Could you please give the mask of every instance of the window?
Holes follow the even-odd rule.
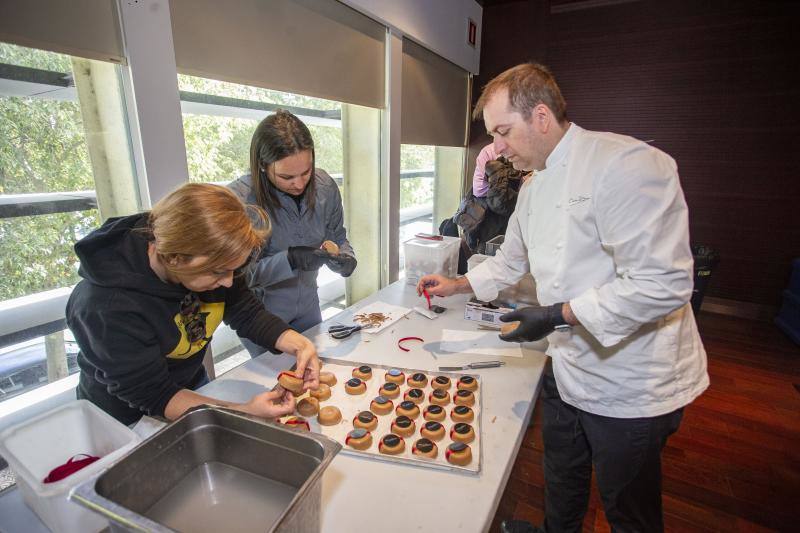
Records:
[[[64,304],[70,289],[79,279],[73,245],[108,217],[132,213],[139,210],[139,202],[131,157],[118,70],[115,64],[0,43],[0,401],[75,372],[74,345],[69,334],[64,334]]]

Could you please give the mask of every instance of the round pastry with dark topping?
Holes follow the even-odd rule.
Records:
[[[426,438],[421,438],[416,441],[412,447],[412,452],[414,455],[432,459],[436,458],[438,454],[438,448],[436,444],[430,440]]]
[[[380,388],[379,392],[380,394],[389,398],[395,398],[399,396],[400,392],[400,387],[396,383],[392,382],[387,382]]]
[[[472,442],[475,438],[475,434],[474,430],[472,426],[466,423],[456,423],[451,430],[450,435],[451,440],[466,443]]]
[[[473,392],[465,389],[457,390],[454,400],[454,404],[459,405],[472,406],[475,402],[475,397]]]
[[[452,464],[460,466],[466,466],[471,462],[472,458],[471,449],[467,444],[460,442],[454,442],[449,445],[446,451],[446,459]]]
[[[337,382],[336,375],[331,372],[325,371],[321,371],[319,377],[319,382],[325,384],[330,387],[334,386]]]
[[[440,375],[434,378],[431,382],[432,388],[437,389],[445,390],[449,389],[451,385],[451,381],[449,377]]]
[[[349,432],[345,440],[345,444],[357,450],[364,450],[368,448],[372,445],[372,437],[370,431],[362,428],[358,428]]]
[[[319,401],[315,398],[310,396],[300,400],[297,404],[296,408],[299,413],[305,417],[310,417],[316,415],[319,411]]]
[[[404,394],[404,400],[413,402],[417,404],[421,404],[424,400],[424,393],[421,389],[417,388],[413,388],[409,390]]]
[[[301,428],[310,431],[310,425],[304,418],[292,416],[282,422],[285,426],[296,428]]]
[[[328,400],[331,396],[331,391],[329,386],[321,382],[319,386],[316,390],[311,390],[309,394],[320,401]]]
[[[434,405],[444,406],[450,404],[450,394],[448,391],[441,389],[434,389],[429,396],[429,402]]]
[[[361,428],[366,429],[371,431],[376,429],[378,424],[378,419],[372,412],[368,411],[362,411],[354,417],[353,422],[353,426],[356,428]]]
[[[474,418],[474,413],[472,409],[467,406],[460,405],[453,408],[451,412],[451,419],[456,422],[472,422]]]
[[[416,372],[407,378],[407,383],[410,387],[417,388],[421,388],[426,386],[428,382],[427,376],[423,373]]]
[[[409,437],[413,435],[416,429],[415,422],[406,416],[399,416],[392,422],[391,427],[392,432],[403,437]]]
[[[405,374],[401,370],[394,368],[390,368],[385,374],[385,381],[393,383],[400,385],[404,383],[405,379]]]
[[[384,396],[380,395],[373,399],[370,405],[370,410],[374,413],[380,415],[385,415],[389,413],[393,410],[394,406],[392,402]]]
[[[478,382],[474,377],[470,376],[462,376],[457,383],[457,389],[462,390],[476,391],[478,388]]]
[[[342,416],[340,411],[337,407],[333,406],[325,406],[320,409],[317,417],[320,424],[325,426],[329,426],[338,424],[341,420]]]
[[[446,418],[446,414],[444,409],[440,406],[436,405],[430,405],[426,407],[423,415],[426,420],[433,421],[442,421]]]
[[[403,452],[405,449],[404,439],[398,435],[390,433],[384,436],[379,443],[378,447],[380,453],[391,455],[396,455]]]
[[[364,380],[369,380],[372,376],[372,368],[367,365],[362,365],[357,368],[353,369],[352,373],[353,377],[358,378]]]
[[[444,426],[440,423],[436,421],[427,421],[423,426],[420,432],[422,436],[435,441],[438,441],[444,438],[445,434],[445,430]]]
[[[357,378],[352,378],[345,383],[345,389],[348,394],[353,395],[357,395],[362,394],[366,392],[366,385],[361,379]]]
[[[417,404],[412,401],[407,400],[400,403],[395,411],[399,417],[403,415],[415,420],[420,414],[420,410]]]

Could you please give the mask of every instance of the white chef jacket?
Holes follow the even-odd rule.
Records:
[[[529,270],[535,278],[539,303],[545,306],[568,301],[581,326],[548,335],[549,350],[560,395],[566,403],[595,414],[620,418],[652,417],[671,412],[688,404],[706,389],[709,383],[705,353],[689,301],[693,287],[693,260],[689,244],[688,213],[674,160],[665,153],[631,137],[602,132],[592,132],[572,124],[547,160],[545,169],[536,173],[520,190],[516,209],[510,218],[504,243],[494,258],[489,258],[466,275],[478,299],[491,302],[500,290],[514,283]]]

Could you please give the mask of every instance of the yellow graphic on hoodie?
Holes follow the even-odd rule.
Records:
[[[187,359],[202,349],[209,341],[214,332],[222,321],[225,306],[224,302],[205,303],[201,301],[199,311],[187,317],[177,313],[174,317],[174,321],[181,335],[178,345],[166,356],[173,359]],[[192,334],[194,342],[190,342],[190,336],[187,332],[187,327]]]

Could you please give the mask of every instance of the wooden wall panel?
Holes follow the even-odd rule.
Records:
[[[709,296],[777,307],[788,280],[791,258],[800,256],[800,91],[797,72],[800,68],[800,3],[771,1],[642,1],[593,7],[596,3],[560,0],[552,5],[570,4],[581,9],[551,12],[550,2],[539,0],[485,6],[481,74],[475,80],[475,99],[484,83],[509,66],[528,60],[540,61],[553,69],[567,101],[569,119],[585,128],[627,134],[653,143],[676,159],[689,206],[692,241],[713,246],[723,258],[710,283]],[[472,139],[476,147],[484,143],[482,123],[474,123]],[[517,31],[523,20],[531,29],[526,33]],[[509,24],[515,30],[512,38],[506,30]]]

